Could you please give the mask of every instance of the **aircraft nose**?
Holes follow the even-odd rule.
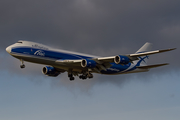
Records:
[[[6,50],[9,54],[11,51],[11,47],[9,45],[6,49]]]

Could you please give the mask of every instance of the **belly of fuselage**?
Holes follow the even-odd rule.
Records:
[[[81,72],[82,71],[82,67],[74,66],[70,66],[56,63],[56,61],[57,59],[46,58],[44,57],[30,55],[18,54],[11,54],[12,56],[18,59],[23,59],[21,60],[33,63],[45,65],[52,66],[56,68],[62,69],[68,71],[69,69],[73,69],[73,71]]]

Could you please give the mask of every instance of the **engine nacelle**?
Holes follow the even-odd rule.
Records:
[[[43,66],[42,73],[48,76],[56,77],[57,76],[61,73],[54,68],[55,67],[46,66],[44,68]]]
[[[131,61],[130,60],[127,56],[123,56],[119,55],[117,56],[115,56],[114,61],[116,64],[127,64]]]
[[[93,60],[85,59],[83,59],[81,63],[81,66],[85,68],[85,67],[90,68],[95,68],[97,63]]]

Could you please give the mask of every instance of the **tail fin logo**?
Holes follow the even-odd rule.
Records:
[[[149,59],[149,56],[144,56],[146,57],[141,58],[143,57],[139,57],[140,61],[142,62],[142,61],[147,64],[147,62],[145,60],[146,58]]]

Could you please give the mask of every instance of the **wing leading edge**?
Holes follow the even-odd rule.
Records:
[[[131,57],[137,57],[149,55],[154,54],[165,52],[177,49],[175,48],[170,49],[158,50],[146,52],[138,53],[128,55]]]

